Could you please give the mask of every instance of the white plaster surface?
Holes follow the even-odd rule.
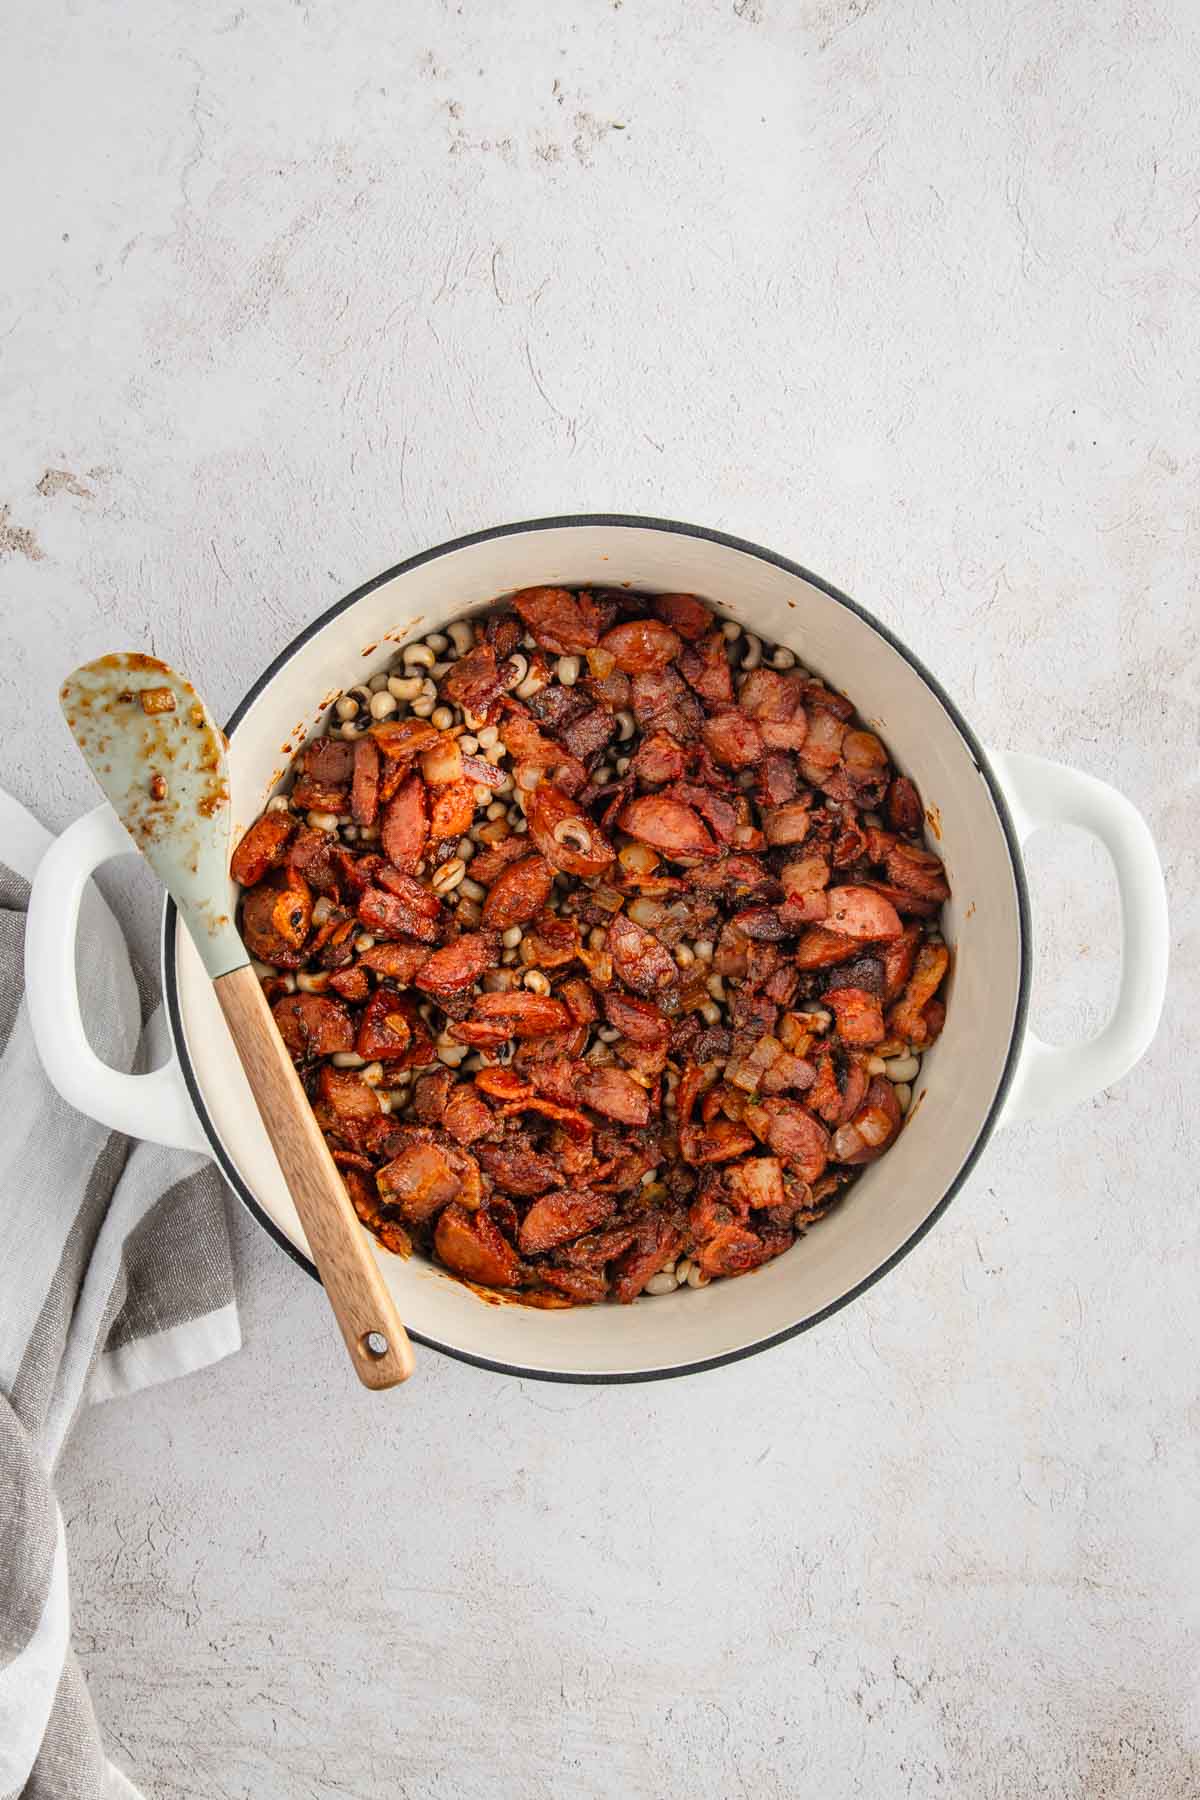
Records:
[[[1005,1133],[930,1238],[860,1304],[776,1352],[690,1381],[603,1390],[516,1383],[424,1353],[416,1382],[381,1400],[355,1388],[317,1292],[241,1214],[235,1227],[248,1347],[211,1372],[87,1417],[61,1469],[79,1643],[114,1757],[158,1800],[464,1800],[615,1796],[1183,1799],[1200,1791],[1197,1318],[1197,431],[1200,414],[1200,33],[1194,1],[566,0],[558,5],[13,0],[1,60],[0,780],[58,827],[94,798],[55,711],[56,680],[80,659],[125,645],[177,660],[228,711],[278,645],[334,598],[409,552],[471,528],[554,511],[628,509],[723,526],[793,555],[880,612],[941,675],[989,742],[1063,757],[1124,787],[1153,822],[1172,887],[1175,969],[1161,1038],[1136,1074],[1059,1125]],[[1096,1028],[1114,977],[1112,882],[1087,840],[1063,833],[1030,856],[1041,936],[1037,1016],[1062,1039]]]

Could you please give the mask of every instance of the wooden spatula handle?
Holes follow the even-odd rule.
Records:
[[[383,1389],[405,1381],[414,1369],[412,1348],[393,1301],[273,1019],[254,971],[245,965],[215,980],[214,988],[309,1243],[319,1273],[360,1380],[370,1388]]]

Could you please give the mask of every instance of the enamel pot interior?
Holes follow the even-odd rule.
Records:
[[[235,837],[257,816],[299,744],[319,726],[338,691],[386,666],[400,645],[527,584],[626,585],[650,591],[690,591],[760,635],[793,648],[802,663],[848,694],[922,792],[953,889],[945,927],[956,954],[944,1034],[923,1065],[911,1117],[897,1144],[855,1184],[845,1202],[788,1253],[751,1275],[634,1303],[545,1312],[484,1299],[417,1256],[406,1263],[381,1252],[378,1259],[409,1329],[422,1341],[483,1364],[552,1379],[637,1379],[692,1370],[747,1353],[802,1329],[862,1290],[919,1238],[962,1180],[993,1123],[1012,1065],[1023,1019],[1027,947],[1021,867],[1001,801],[979,747],[931,678],[860,609],[790,563],[734,539],[653,521],[587,518],[533,523],[478,535],[414,559],[336,606],[282,653],[234,716],[230,755]],[[263,1224],[304,1262],[306,1242],[199,958],[168,908],[164,939],[166,984],[180,1057],[202,1120],[229,1180]]]

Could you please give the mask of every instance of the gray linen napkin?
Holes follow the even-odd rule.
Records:
[[[38,1062],[24,1002],[24,929],[30,880],[50,838],[22,807],[0,792],[0,1795],[6,1800],[127,1800],[137,1792],[107,1760],[81,1670],[72,1652],[64,1528],[53,1485],[53,1469],[80,1407],[203,1367],[240,1347],[223,1185],[213,1165],[201,1156],[133,1142],[77,1114],[53,1091]],[[121,1070],[155,1066],[154,1042],[163,1038],[161,1016],[142,1029],[142,1009],[124,940],[101,896],[92,888],[81,913],[78,965],[83,1018],[100,1059]]]

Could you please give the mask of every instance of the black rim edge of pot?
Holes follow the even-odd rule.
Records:
[[[677,521],[622,514],[577,514],[515,522],[470,533],[409,557],[360,586],[319,614],[283,648],[238,703],[225,728],[230,737],[251,706],[298,649],[335,617],[384,584],[442,556],[498,538],[554,529],[596,527],[652,530],[710,541],[765,561],[806,582],[863,620],[901,656],[933,693],[957,729],[989,791],[1007,842],[1017,897],[1020,937],[1020,965],[1017,999],[1007,1055],[996,1093],[968,1154],[944,1194],[908,1239],[846,1294],[792,1326],[737,1349],[697,1361],[652,1370],[595,1374],[548,1371],[477,1356],[413,1330],[409,1336],[424,1346],[481,1369],[525,1379],[580,1385],[617,1385],[671,1379],[712,1370],[769,1350],[817,1326],[868,1291],[916,1247],[945,1211],[973,1171],[997,1123],[1014,1074],[1023,1039],[1031,986],[1032,944],[1028,892],[1018,838],[1003,793],[975,733],[939,681],[913,652],[868,610],[829,583],[793,561],[752,542],[724,532]],[[188,1054],[180,1010],[173,952],[177,915],[173,900],[168,899],[163,913],[162,972],[172,1036],[191,1100],[225,1178],[255,1220],[301,1269],[319,1282],[315,1267],[262,1208],[233,1165],[210,1118]]]

